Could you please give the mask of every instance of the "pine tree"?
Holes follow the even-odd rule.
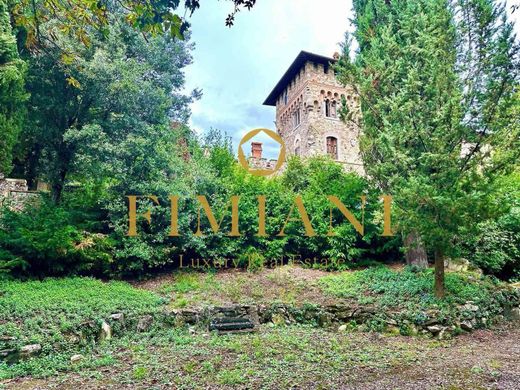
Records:
[[[0,0],[0,172],[6,174],[10,172],[12,168],[13,148],[15,144],[22,125],[24,114],[24,109],[23,105],[26,98],[26,94],[24,88],[24,79],[26,67],[24,62],[19,57],[15,37],[12,31],[6,0]]]
[[[416,231],[435,258],[435,293],[441,298],[444,294],[444,257],[456,255],[453,243],[461,227],[468,226],[492,214],[486,204],[487,188],[504,172],[513,169],[520,152],[518,119],[505,115],[518,100],[514,93],[518,85],[518,48],[512,35],[512,25],[506,21],[504,9],[491,0],[463,0],[450,2],[446,0],[354,0],[354,36],[359,46],[354,61],[349,58],[352,37],[348,37],[337,69],[341,82],[354,86],[361,97],[363,117],[361,125],[363,134],[361,147],[367,173],[382,190],[394,196],[400,227],[405,234]],[[351,120],[345,105],[342,112],[343,120]]]

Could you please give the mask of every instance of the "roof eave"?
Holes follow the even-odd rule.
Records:
[[[277,99],[290,81],[294,76],[297,70],[295,68],[300,69],[302,65],[309,61],[314,61],[320,63],[332,63],[337,61],[333,58],[332,58],[312,53],[305,51],[301,51],[278,82],[263,103],[263,105],[272,106],[276,106]]]

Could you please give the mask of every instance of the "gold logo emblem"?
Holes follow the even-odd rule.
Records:
[[[280,136],[275,132],[271,130],[263,128],[259,128],[251,131],[246,134],[240,142],[238,149],[238,158],[240,163],[247,171],[253,175],[258,176],[268,176],[273,174],[280,169],[283,164],[285,160],[286,153],[286,149],[285,144]],[[280,145],[280,152],[275,167],[272,169],[256,169],[251,167],[248,162],[243,151],[242,146],[250,140],[255,136],[262,132],[264,133]]]

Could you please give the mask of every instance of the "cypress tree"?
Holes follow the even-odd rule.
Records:
[[[453,243],[462,227],[474,224],[487,216],[486,204],[489,200],[487,189],[502,174],[518,166],[519,140],[518,120],[505,115],[519,102],[515,90],[518,85],[518,48],[512,36],[512,25],[507,22],[504,9],[491,0],[354,0],[354,35],[347,37],[343,55],[336,68],[342,82],[353,86],[360,96],[363,116],[360,126],[363,134],[361,146],[366,172],[382,190],[394,196],[399,226],[405,235],[416,232],[435,259],[435,292],[438,297],[444,296],[444,257],[457,255]],[[353,37],[359,46],[355,58],[350,59]],[[352,120],[345,104],[341,113],[344,120]]]
[[[16,43],[16,39],[13,33],[12,29],[6,0],[0,0],[0,173],[9,174],[12,168],[13,148],[16,142],[21,129],[24,117],[24,103],[27,96],[24,87],[24,79],[26,71],[26,66],[19,56]]]

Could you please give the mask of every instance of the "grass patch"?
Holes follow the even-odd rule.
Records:
[[[63,343],[66,334],[74,332],[86,321],[100,321],[107,318],[112,313],[123,312],[127,318],[143,314],[152,314],[159,311],[165,300],[153,292],[137,289],[127,283],[115,281],[105,283],[97,279],[76,277],[59,279],[46,279],[42,281],[0,281],[0,336],[16,338],[15,344],[19,346],[34,343],[41,343],[45,347],[50,344]]]
[[[460,304],[470,301],[477,303],[490,301],[494,293],[503,285],[485,277],[479,279],[470,274],[446,273],[446,298],[442,300],[436,299],[433,293],[434,273],[432,269],[417,272],[407,269],[400,271],[392,270],[386,267],[377,267],[355,272],[346,272],[321,278],[319,284],[325,294],[340,298],[352,299],[361,304],[373,304],[383,307],[444,307],[456,304]]]
[[[89,378],[90,385],[102,387],[110,383],[121,383],[146,388],[155,386],[159,383],[166,383],[172,388],[211,388],[221,386],[243,386],[247,384],[256,384],[258,388],[307,388],[318,379],[331,388],[334,381],[355,368],[370,367],[374,369],[379,367],[388,368],[398,364],[407,364],[415,359],[404,354],[401,348],[392,348],[388,345],[377,345],[369,343],[366,334],[335,333],[307,326],[296,326],[280,328],[262,328],[259,332],[250,334],[218,336],[214,334],[205,335],[200,333],[191,336],[186,329],[161,329],[154,333],[141,334],[129,333],[120,338],[116,338],[83,352],[86,358],[77,366],[69,362],[70,356],[65,353],[47,357],[40,357],[11,366],[0,365],[0,379],[28,376],[35,378],[52,378],[67,388],[68,372],[80,372],[84,378]]]

